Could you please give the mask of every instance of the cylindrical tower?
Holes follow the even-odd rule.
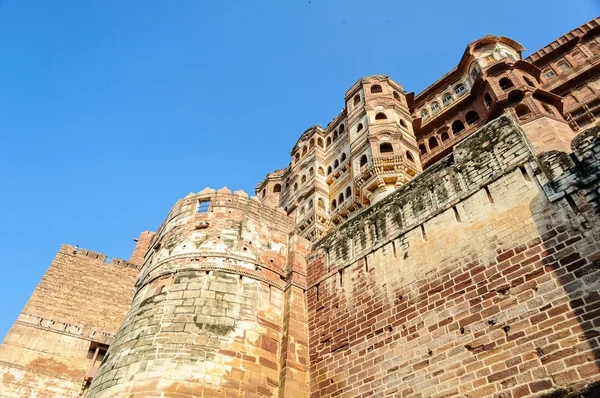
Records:
[[[289,287],[294,284],[288,253],[288,244],[298,241],[289,237],[295,225],[282,209],[268,208],[239,190],[233,194],[225,188],[218,191],[207,189],[179,200],[153,238],[135,286],[135,294],[132,305],[91,385],[88,397],[207,396],[241,396],[249,391],[254,396],[277,396],[280,386],[281,356],[286,344],[285,299]]]

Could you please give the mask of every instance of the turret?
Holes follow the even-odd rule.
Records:
[[[283,342],[295,347],[305,344],[288,335],[287,316],[300,316],[283,309],[286,296],[303,293],[299,286],[305,286],[302,254],[307,252],[307,242],[299,237],[290,236],[295,224],[282,210],[261,205],[257,197],[250,198],[242,191],[231,192],[224,188],[220,190],[205,189],[197,194],[190,194],[177,202],[153,238],[134,288],[134,300],[90,388],[88,397],[138,396],[181,394],[185,392],[191,396],[227,396],[240,390],[254,392],[256,396],[276,396],[285,388],[293,388],[301,396],[308,396],[307,382],[299,383],[287,378],[290,371],[286,366],[293,358]],[[294,365],[296,373],[303,365]]]

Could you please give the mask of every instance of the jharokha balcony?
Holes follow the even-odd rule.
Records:
[[[373,158],[372,163],[361,166],[359,174],[355,177],[354,181],[356,185],[370,201],[373,196],[375,191],[378,189],[385,193],[387,185],[392,184],[398,187],[408,182],[411,178],[417,174],[416,165],[413,161],[411,161],[400,155],[395,155],[391,156],[384,156]]]

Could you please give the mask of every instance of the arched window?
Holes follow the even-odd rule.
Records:
[[[305,211],[304,207],[301,207],[299,210],[299,218],[302,218],[304,215]]]
[[[330,135],[328,138],[327,136],[326,143],[326,147],[328,148],[331,144],[332,141]]]
[[[423,144],[419,144],[419,149],[421,153],[422,154],[426,154],[427,152],[426,146]]]
[[[294,156],[294,161],[297,163],[300,159],[300,154],[298,153],[297,152]]]
[[[457,120],[452,123],[452,131],[455,135],[456,134],[464,130],[465,128],[463,122],[459,120]]]
[[[379,147],[380,153],[393,153],[393,148],[391,143],[381,143]]]
[[[281,185],[279,184],[275,184],[273,188],[273,193],[277,193],[281,192]]]
[[[441,134],[441,138],[442,142],[444,142],[448,140],[449,139],[449,135],[446,131]]]
[[[414,158],[411,152],[410,151],[406,151],[406,156],[407,160],[408,160],[414,163]]]
[[[305,156],[306,155],[308,150],[306,146],[304,146],[302,150],[302,156]]]
[[[387,115],[386,117],[385,113],[380,112],[375,115],[375,120],[385,120],[387,119]]]
[[[352,191],[351,187],[347,187],[346,192],[345,190],[345,194],[346,198],[351,198],[352,196]]]
[[[402,119],[400,119],[400,125],[403,127],[407,127],[407,126],[406,122]]]
[[[440,106],[439,103],[435,102],[434,101],[431,105],[431,109],[432,113],[436,113],[440,110]]]
[[[345,129],[345,128],[344,124],[341,124],[339,128],[340,135],[344,133]]]
[[[499,84],[502,90],[506,91],[507,90],[513,87],[514,87],[514,85],[510,79],[506,77],[504,77],[499,80]]]
[[[436,148],[438,146],[438,142],[436,138],[433,136],[429,138],[428,142],[430,150]]]
[[[360,159],[359,165],[361,166],[359,167],[365,166],[367,164],[368,160],[367,156],[364,154],[363,154]]]
[[[354,105],[358,105],[359,104],[361,99],[360,97],[361,96],[357,94],[357,95],[354,96]]]
[[[266,190],[264,189],[263,188],[262,194],[262,198],[265,198],[266,194]]]
[[[473,110],[472,110],[468,112],[467,113],[465,116],[466,123],[469,125],[471,125],[480,120],[480,118],[477,112]]]
[[[529,108],[525,105],[523,104],[519,104],[515,109],[516,114],[520,121],[521,120],[526,119],[530,114],[531,113]]]
[[[338,130],[334,131],[333,136],[333,141],[336,141],[338,137],[338,132],[336,131]]]
[[[298,183],[295,183],[294,186],[294,191],[297,191],[298,189]]]
[[[337,201],[334,199],[333,201],[332,199],[331,205],[331,209],[336,209],[337,205]]]
[[[426,109],[422,109],[420,113],[422,119],[425,120],[429,117],[428,111]]]
[[[323,167],[319,167],[318,170],[318,174],[322,176],[326,175],[325,174],[325,172],[323,168]]]
[[[309,175],[314,175],[314,169],[312,166],[309,170]]]
[[[361,123],[359,123],[357,127],[357,133],[361,131],[362,131],[363,127],[363,124]]]
[[[462,83],[460,84],[459,84],[454,87],[454,91],[458,96],[462,96],[465,92],[466,91],[465,87]]]
[[[330,165],[327,169],[327,175],[331,174],[332,170],[332,168]]]
[[[324,200],[322,198],[318,198],[317,203],[318,208],[324,211],[326,210]]]
[[[301,183],[303,184],[305,183],[307,179],[306,175],[303,175],[301,178]]]
[[[341,163],[345,161],[347,157],[345,153],[342,153],[340,160],[340,164]]]
[[[492,106],[493,102],[493,101],[489,93],[485,93],[484,98],[484,102],[487,108],[490,108]]]
[[[401,101],[401,98],[399,94],[397,93],[399,92],[394,91],[393,94],[394,99],[397,99],[395,100]]]
[[[476,63],[474,63],[473,62],[471,72],[470,70],[469,74],[472,80],[475,80],[478,76],[480,72],[480,70]]]
[[[372,94],[373,93],[380,93],[382,92],[382,88],[381,85],[372,85],[370,90]]]
[[[450,104],[453,100],[453,98],[451,94],[449,93],[445,93],[442,100],[444,105],[446,105]]]
[[[314,139],[315,138],[311,139],[309,145],[309,149],[315,148],[314,147],[315,143]]]
[[[339,161],[336,159],[334,162],[334,169],[336,169],[339,165]]]
[[[319,147],[323,148],[325,147],[324,142],[322,138],[318,138],[317,142]]]
[[[344,194],[342,193],[340,193],[338,197],[338,201],[340,205],[344,202]]]
[[[524,76],[523,78],[527,85],[532,86],[530,87],[535,87],[535,84],[528,78]]]

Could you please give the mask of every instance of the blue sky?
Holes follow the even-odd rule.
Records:
[[[576,6],[565,9],[563,1],[467,1],[419,1],[381,0],[377,2],[351,0],[209,1],[126,1],[0,0],[0,175],[2,220],[0,247],[3,287],[0,291],[0,339],[6,334],[62,243],[70,243],[114,257],[129,259],[134,239],[142,230],[155,230],[178,198],[206,187],[240,189],[250,193],[265,174],[288,163],[290,150],[301,133],[312,124],[326,125],[343,107],[343,94],[361,75],[388,74],[409,91],[420,91],[454,66],[469,42],[489,33],[508,36],[525,45],[528,54],[600,14],[600,1],[578,0]]]

